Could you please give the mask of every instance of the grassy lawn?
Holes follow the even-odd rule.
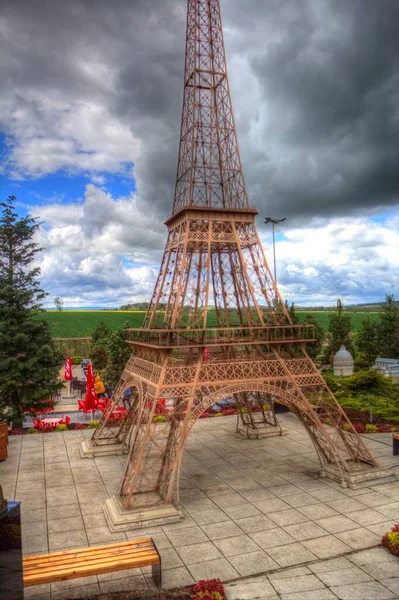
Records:
[[[54,311],[47,311],[39,314],[37,318],[49,320],[52,332],[54,337],[89,337],[97,325],[103,320],[111,330],[115,330],[126,322],[132,327],[140,327],[143,321],[146,311],[64,311],[60,312]],[[351,313],[354,332],[359,330],[363,318],[368,314],[374,319],[377,319],[379,313],[359,313]],[[312,313],[325,332],[328,328],[328,311],[315,311]],[[215,326],[216,323],[211,310],[208,316],[209,326]],[[297,311],[298,316],[301,320],[305,318],[306,312],[301,311]]]

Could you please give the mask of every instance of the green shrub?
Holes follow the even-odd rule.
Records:
[[[40,432],[35,428],[29,428],[26,433],[29,434],[36,434]]]
[[[56,431],[67,431],[68,429],[68,428],[66,424],[58,424],[55,428]]]
[[[158,415],[153,418],[153,423],[161,422],[165,422],[166,420],[166,416],[164,415]]]
[[[271,409],[271,405],[269,404],[263,404],[262,407],[263,405],[263,410],[266,411],[270,411]]]
[[[80,356],[71,356],[71,361],[73,365],[80,365],[80,364],[82,361],[82,357]]]
[[[331,425],[329,426],[333,425],[333,419],[329,417],[327,418],[326,418],[324,422],[327,425]]]
[[[97,428],[98,424],[99,426],[99,421],[95,420],[93,420],[89,422],[88,427],[89,428]]]
[[[377,426],[373,424],[366,424],[365,429],[366,433],[370,433],[370,434],[379,432],[378,431]]]
[[[352,429],[350,424],[348,423],[344,423],[343,428],[344,431],[351,431]]]
[[[216,417],[223,416],[223,413],[221,412],[216,412],[214,416]]]

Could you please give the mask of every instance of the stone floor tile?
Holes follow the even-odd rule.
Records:
[[[323,561],[319,561],[315,563],[309,565],[309,569],[316,574],[326,572],[331,570],[332,571],[343,569],[351,568],[353,565],[347,558],[343,557],[338,557],[340,558],[335,558]]]
[[[371,564],[383,563],[392,561],[393,562],[397,562],[398,558],[393,555],[387,550],[384,548],[381,547],[377,548],[373,548],[354,553],[348,557],[351,562],[359,566],[366,567]]]
[[[53,592],[51,595],[52,600],[70,600],[77,599],[82,600],[88,598],[92,598],[100,593],[100,589],[98,584],[92,584],[90,585],[84,586],[68,589],[58,592]]]
[[[98,583],[96,575],[86,577],[55,582],[51,584],[51,593],[58,592],[67,589],[76,588],[80,588],[84,586]]]
[[[259,502],[255,502],[254,505],[258,510],[265,514],[274,513],[286,510],[291,509],[290,505],[289,505],[281,499],[276,498],[274,499],[269,499]],[[245,516],[251,516],[250,514]]]
[[[80,508],[78,502],[70,504],[59,506],[47,506],[47,516],[48,520],[52,520],[72,517],[81,518],[81,513]]]
[[[23,554],[31,554],[48,553],[48,538],[46,534],[38,534],[40,535],[27,536],[23,536],[22,541],[22,550]]]
[[[389,521],[384,521],[380,523],[373,525],[367,526],[367,529],[381,538],[386,533],[390,531],[395,523],[395,520],[391,520]]]
[[[380,512],[387,517],[397,520],[399,520],[399,502],[393,502],[382,506],[378,506],[378,511]]]
[[[202,542],[207,542],[208,538],[200,527],[192,527],[185,529],[183,535],[181,530],[170,530],[166,532],[167,537],[175,548],[176,547],[187,545],[187,543],[192,544],[196,544]],[[211,526],[203,526],[206,527],[213,527]]]
[[[376,510],[374,510],[371,508],[367,508],[362,510],[347,513],[347,517],[351,519],[357,523],[362,526],[367,526],[376,524],[382,522],[386,520],[386,516]]]
[[[82,518],[80,514],[73,517],[62,518],[50,520],[48,520],[48,529],[49,533],[57,533],[67,531],[71,531],[75,530],[84,529],[84,526]]]
[[[108,526],[107,526],[86,529],[86,532],[89,544],[92,545],[100,544],[115,543],[119,541],[126,541],[126,536],[123,531],[114,533],[110,531]]]
[[[361,496],[361,502],[369,507],[376,507],[376,510],[378,510],[378,506],[386,505],[387,501],[386,496],[374,490]]]
[[[160,551],[162,563],[162,571],[173,568],[184,566],[182,561],[176,551],[172,548],[161,549]]]
[[[298,567],[291,567],[283,569],[273,573],[268,574],[267,576],[270,582],[273,584],[273,582],[279,580],[289,578],[297,577],[311,574],[311,572],[307,566],[300,566]]]
[[[241,495],[233,491],[230,492],[230,493],[217,496],[213,496],[212,500],[218,506],[223,509],[223,508],[243,504],[245,501]]]
[[[225,589],[228,600],[268,600],[272,598],[277,598],[275,591],[265,577],[258,577],[244,582],[240,581],[229,584],[225,586]]]
[[[395,561],[388,561],[386,562],[372,563],[361,567],[366,572],[372,577],[377,580],[381,580],[385,586],[385,579],[399,577],[399,558]]]
[[[26,523],[25,521],[22,525],[23,535],[27,537],[39,535],[43,534],[47,534],[47,522],[45,519],[44,521],[30,522]]]
[[[359,511],[364,509],[365,505],[353,498],[347,497],[336,500],[328,501],[326,504],[339,513],[346,515],[355,511]]]
[[[142,574],[134,577],[129,577],[100,582],[99,586],[102,593],[108,593],[122,591],[147,590],[148,586],[145,578]]]
[[[283,484],[285,485],[276,486],[269,488],[270,492],[271,492],[280,498],[283,498],[287,496],[292,496],[301,492],[301,491],[297,486],[290,484]]]
[[[91,498],[91,500],[83,502],[79,498],[79,505],[82,516],[94,514],[103,514],[103,510],[104,500],[102,499]]]
[[[169,569],[162,573],[162,588],[166,589],[178,587],[184,587],[195,583],[195,581],[189,572],[186,567],[177,567],[179,568]]]
[[[214,560],[188,565],[188,569],[195,580],[219,578],[223,581],[238,578],[239,574],[233,567],[227,559],[223,558]]]
[[[395,598],[394,593],[374,580],[369,582],[361,583],[350,585],[344,585],[331,588],[331,592],[335,594],[340,600],[385,600]]]
[[[304,492],[300,492],[302,493],[295,494],[291,496],[284,497],[284,501],[294,508],[300,507],[302,506],[306,506],[319,503],[318,499]]]
[[[399,597],[399,577],[393,577],[395,578],[391,578],[385,579],[382,584]]]
[[[307,506],[300,507],[299,506],[297,510],[306,516],[308,519],[317,520],[328,517],[337,516],[339,513],[335,510],[329,506],[323,503],[315,504]]]
[[[264,488],[252,490],[244,490],[240,492],[241,496],[245,498],[248,502],[257,502],[266,500],[274,497],[274,495],[268,490]]]
[[[358,567],[354,566],[353,567],[341,569],[330,571],[321,572],[317,573],[318,577],[323,583],[329,587],[343,585],[354,584],[369,581],[373,578],[363,570]]]
[[[348,530],[357,528],[358,524],[353,521],[346,516],[342,515],[338,515],[336,516],[328,517],[316,520],[318,521],[315,522],[326,530],[331,533],[337,533]]]
[[[255,532],[249,536],[262,548],[266,550],[278,546],[282,546],[290,543],[294,543],[295,539],[287,533],[281,528],[277,528],[259,532]]]
[[[38,597],[42,597],[44,598],[47,596],[50,600],[50,594],[51,590],[50,588],[50,584],[41,584],[43,585],[32,586],[24,588],[23,596],[25,600],[29,598],[33,598],[36,600],[38,600]]]
[[[351,548],[333,535],[329,535],[311,540],[302,541],[303,545],[319,558],[327,558],[339,555],[351,551]]]
[[[325,588],[315,590],[303,592],[296,592],[288,594],[281,594],[281,600],[336,600],[336,596],[329,590]]]
[[[292,544],[270,548],[267,550],[267,554],[271,556],[281,567],[286,567],[309,562],[317,559],[317,557],[300,543],[292,543]]]
[[[320,502],[325,502],[345,498],[345,495],[339,490],[328,486],[322,487],[324,488],[309,491],[309,494]]]
[[[308,521],[307,517],[306,517],[295,509],[291,508],[292,509],[280,511],[278,512],[268,513],[268,518],[274,521],[277,525],[281,526],[299,523],[302,523]]]
[[[258,516],[242,518],[243,519],[238,519],[234,522],[246,533],[252,533],[266,530],[275,528],[275,523],[265,515],[258,515]]]
[[[239,505],[223,508],[224,511],[232,520],[259,515],[262,513],[252,504],[248,503],[244,503]],[[268,502],[267,500],[264,502]]]
[[[87,546],[88,542],[86,534],[84,530],[75,530],[77,531],[72,531],[50,534],[49,535],[49,550],[52,551],[60,549],[72,548],[76,547]]]
[[[215,546],[221,551],[224,556],[228,557],[241,554],[258,551],[259,547],[251,538],[246,535],[240,535],[235,537],[230,537],[217,540],[214,541]]]
[[[205,525],[202,525],[202,529],[208,537],[212,540],[220,539],[234,536],[241,535],[242,531],[238,525],[233,521],[224,521]]]
[[[260,551],[251,552],[228,557],[229,561],[242,577],[246,577],[267,572],[271,570],[278,569],[279,565],[269,556],[264,551],[258,550]]]
[[[122,579],[130,577],[136,577],[142,574],[143,570],[139,568],[134,569],[128,569],[120,571],[116,571],[109,573],[104,573],[97,576],[98,582],[100,583],[104,582],[118,579]],[[148,566],[148,572],[152,574],[152,568]]]
[[[313,574],[306,574],[308,575],[290,577],[288,578],[273,580],[272,583],[273,586],[279,594],[288,594],[296,592],[302,592],[320,589],[324,587],[323,583]]]
[[[201,525],[200,526],[209,524],[221,522],[226,520],[226,513],[221,510],[222,509],[214,508],[216,509],[200,511],[196,513],[192,514],[192,516],[197,525]],[[231,508],[236,508],[235,506]]]
[[[283,527],[283,529],[298,541],[301,541],[321,537],[326,535],[326,530],[321,527],[315,523],[311,521],[307,521],[307,522],[290,525]]]
[[[381,538],[365,528],[359,528],[344,532],[338,533],[337,532],[336,536],[351,548],[357,550],[361,549],[366,548],[380,544]]]
[[[185,565],[188,565],[196,563],[201,562],[205,559],[208,560],[212,560],[222,558],[222,554],[220,552],[212,542],[205,542],[191,545],[181,546],[177,548],[177,552]],[[235,538],[227,538],[227,540],[233,539]]]

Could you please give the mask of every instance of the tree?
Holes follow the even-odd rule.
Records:
[[[121,375],[126,364],[132,353],[132,349],[130,345],[126,343],[126,329],[130,326],[126,322],[122,327],[113,332],[110,338],[107,349],[108,356],[108,360],[104,376],[105,380],[112,386],[116,385]]]
[[[107,349],[111,335],[111,330],[102,320],[97,326],[93,332],[92,335],[90,350],[90,356],[93,366],[96,371],[105,369],[107,365],[108,357]]]
[[[377,339],[378,329],[378,323],[372,319],[368,314],[362,321],[360,329],[357,336],[357,348],[363,355],[369,365],[372,365],[378,355],[378,343]]]
[[[315,341],[307,344],[306,350],[310,357],[314,360],[316,360],[317,356],[320,355],[324,339],[324,331],[315,318],[310,312],[305,315],[304,323],[309,325],[313,325],[314,329]]]
[[[40,267],[33,267],[33,263],[41,249],[33,240],[34,236],[40,225],[30,216],[19,218],[15,210],[15,196],[10,196],[6,202],[0,203],[2,210],[0,221],[0,419],[20,423],[24,409],[33,414],[49,405],[48,400],[61,387],[58,378],[63,356],[55,347],[48,322],[35,318],[41,310],[40,304],[47,294],[41,289],[38,279],[40,272]]]
[[[343,344],[347,350],[353,353],[353,343],[350,335],[352,327],[351,317],[350,314],[345,313],[343,304],[339,298],[337,301],[337,310],[329,314],[329,331],[331,334],[331,339],[328,348],[328,356],[330,361],[332,360],[334,355]]]
[[[389,294],[385,296],[387,301],[383,304],[377,327],[377,341],[378,353],[381,357],[388,358],[399,358],[399,308],[395,303],[395,299],[393,294]]]
[[[57,311],[61,312],[63,309],[63,301],[60,297],[56,297],[54,300],[54,304],[56,308]]]
[[[290,317],[293,324],[295,324],[299,323],[299,318],[296,312],[296,308],[294,303],[292,302],[290,306],[286,300],[285,302],[285,307]]]

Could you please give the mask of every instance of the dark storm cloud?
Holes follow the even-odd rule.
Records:
[[[399,0],[249,0],[245,2],[221,0],[234,106],[236,111],[238,132],[251,204],[256,204],[261,213],[282,214],[297,218],[333,216],[370,210],[397,203],[399,147]],[[181,109],[186,0],[71,0],[67,2],[44,0],[7,0],[3,2],[1,30],[4,39],[2,95],[13,104],[14,111],[27,111],[31,123],[41,123],[45,133],[53,114],[43,111],[43,101],[78,103],[95,102],[106,108],[108,113],[129,127],[142,146],[134,170],[141,207],[149,203],[160,216],[168,214],[172,205]],[[12,123],[16,112],[6,114]],[[27,157],[23,147],[18,157]],[[17,164],[20,174],[25,167]]]

